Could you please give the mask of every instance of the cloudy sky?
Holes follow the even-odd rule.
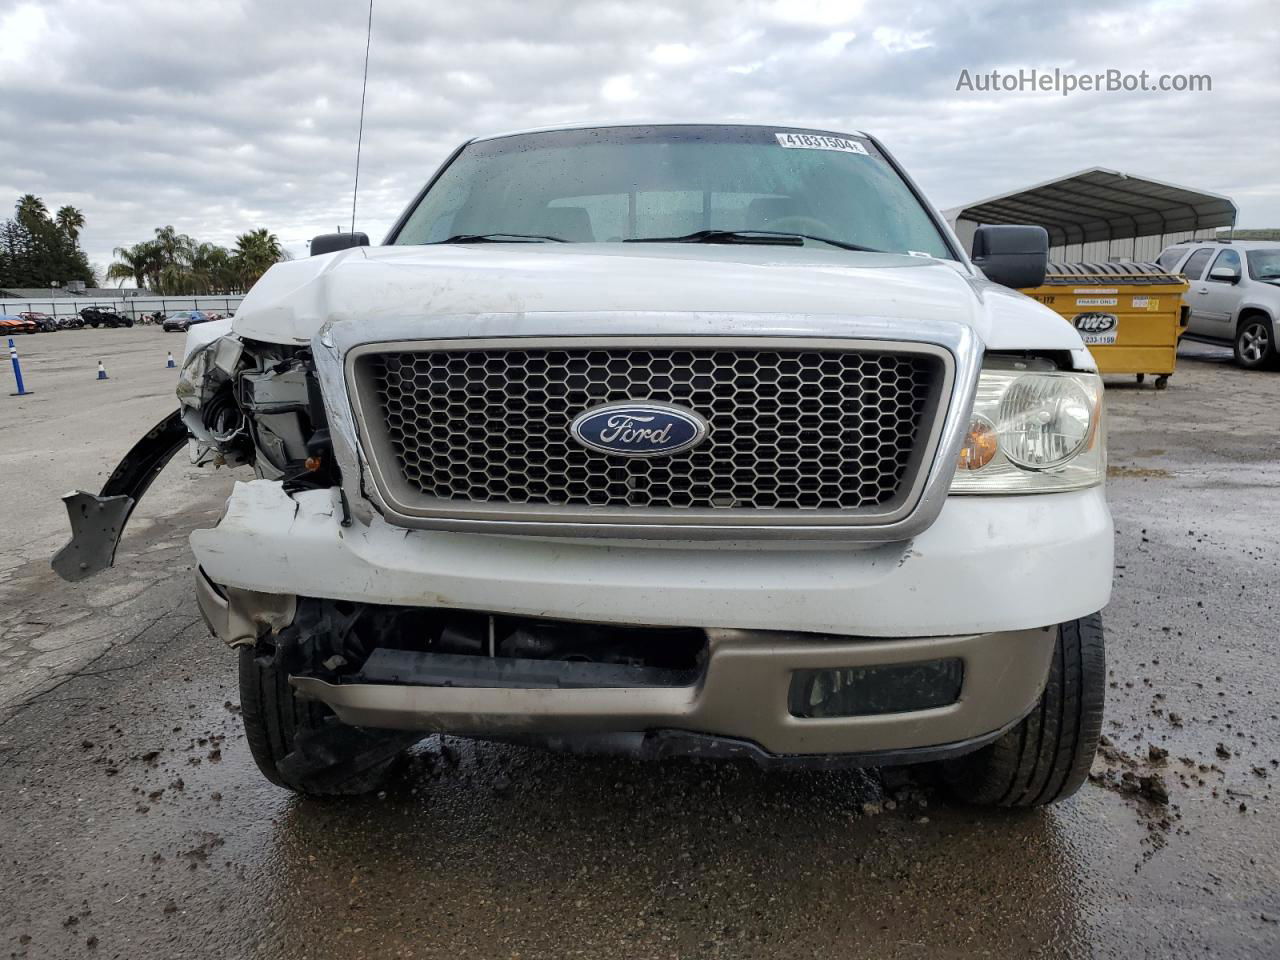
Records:
[[[377,241],[406,201],[453,146],[470,135],[582,119],[752,119],[876,133],[895,152],[941,209],[1096,164],[1230,195],[1240,208],[1240,227],[1280,227],[1280,21],[1273,0],[1122,0],[1066,3],[779,0],[375,0],[358,226]],[[299,254],[310,236],[348,223],[367,11],[365,0],[129,0],[0,0],[0,205],[32,191],[53,208],[71,202],[87,214],[83,243],[95,263],[106,266],[113,247],[146,239],[159,224],[224,244],[244,230],[266,225]],[[1210,74],[1212,92],[1125,93],[981,92],[956,89],[961,75],[1027,69]]]

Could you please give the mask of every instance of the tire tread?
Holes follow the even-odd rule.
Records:
[[[333,721],[331,712],[325,705],[296,697],[285,670],[259,660],[254,647],[240,647],[238,665],[242,720],[251,755],[263,776],[273,784],[305,794],[320,795],[350,795],[367,793],[377,788],[393,765],[393,760],[354,775],[340,783],[316,783],[291,777],[282,772],[280,765],[293,751],[296,738],[303,734],[320,730]]]
[[[953,795],[968,803],[1012,807],[1042,806],[1062,800],[1076,792],[1088,775],[1101,731],[1105,693],[1105,657],[1103,628],[1100,613],[1060,625],[1044,690],[1033,710],[1001,738],[976,752],[943,764],[943,777]]]

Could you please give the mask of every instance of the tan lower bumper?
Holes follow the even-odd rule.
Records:
[[[709,630],[709,659],[696,686],[668,688],[546,689],[339,684],[295,676],[291,682],[301,694],[327,703],[343,721],[353,725],[482,736],[631,732],[661,729],[688,731],[748,741],[775,755],[866,753],[930,747],[974,739],[1000,729],[1028,712],[1043,690],[1056,637],[1056,627],[1031,630],[946,637],[866,640],[735,630]],[[906,713],[836,718],[797,718],[788,711],[788,692],[792,672],[796,669],[857,667],[949,658],[964,660],[964,679],[959,701],[944,707]]]

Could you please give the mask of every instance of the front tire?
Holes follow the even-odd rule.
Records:
[[[1237,364],[1246,369],[1261,369],[1275,367],[1277,359],[1277,352],[1271,324],[1265,316],[1256,315],[1244,318],[1240,323],[1234,343],[1234,357]]]
[[[1035,807],[1057,802],[1073,795],[1087,778],[1100,737],[1104,706],[1106,677],[1103,626],[1099,613],[1060,625],[1045,689],[1032,712],[999,739],[976,752],[942,763],[942,776],[951,794],[958,800],[978,805],[1010,807]]]
[[[250,751],[261,773],[272,783],[303,794],[316,796],[361,795],[378,789],[388,777],[407,743],[403,735],[363,730],[342,724],[325,704],[296,697],[286,671],[248,645],[239,649],[239,685],[243,722]]]

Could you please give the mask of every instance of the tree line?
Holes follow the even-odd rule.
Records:
[[[171,225],[154,229],[155,238],[113,250],[114,261],[107,269],[107,280],[130,280],[136,285],[164,295],[231,294],[247,291],[273,263],[290,258],[275,235],[265,228],[250,231],[237,237],[232,249],[177,233]]]
[[[77,241],[86,219],[80,210],[65,204],[52,217],[43,199],[27,193],[16,202],[14,217],[0,222],[0,287],[47,287],[81,281],[90,286],[95,281],[93,270]]]

